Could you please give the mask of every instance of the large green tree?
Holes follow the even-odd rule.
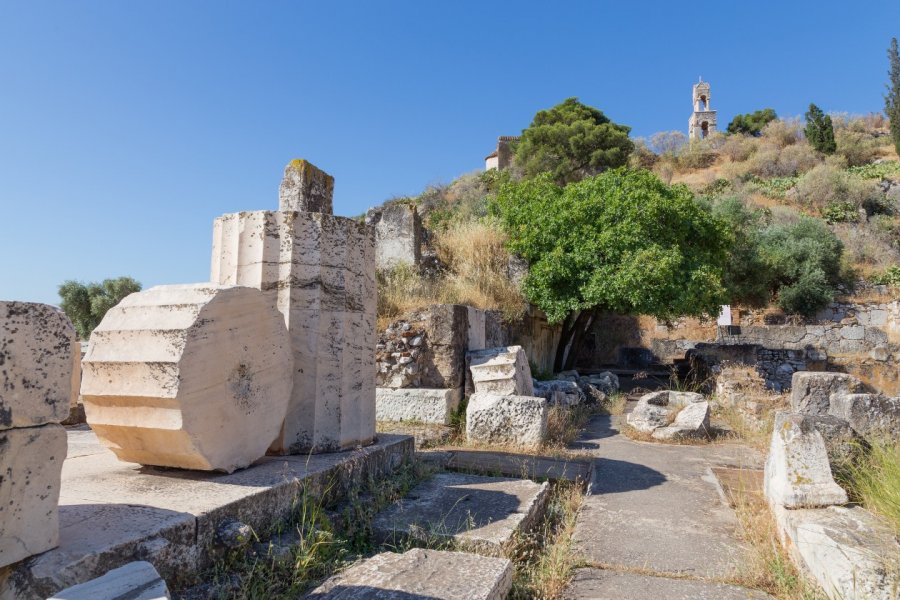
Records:
[[[548,173],[526,181],[504,183],[490,206],[509,236],[509,249],[527,260],[531,266],[522,288],[528,299],[544,311],[552,323],[562,323],[562,333],[554,364],[557,371],[572,367],[584,335],[600,311],[649,315],[664,319],[687,315],[716,314],[726,298],[722,278],[731,239],[726,226],[694,198],[685,185],[668,186],[645,170],[614,169],[561,188]]]
[[[72,321],[81,340],[86,340],[103,318],[107,311],[128,295],[141,290],[141,284],[132,278],[123,276],[113,279],[107,279],[100,283],[93,282],[85,283],[69,280],[60,285],[58,290],[61,300],[61,308]]]
[[[625,166],[634,146],[629,137],[630,128],[613,122],[597,109],[583,104],[575,98],[569,98],[550,109],[539,111],[516,145],[515,162],[522,168],[526,177],[533,177],[548,171],[557,183],[564,185],[598,173],[608,168]]]
[[[806,123],[805,132],[807,139],[812,147],[816,150],[825,154],[833,154],[837,148],[834,134],[834,130],[832,120],[830,116],[825,114],[819,107],[814,104],[810,104],[809,109],[805,114]]]
[[[765,125],[778,118],[776,112],[770,107],[750,113],[736,115],[727,127],[727,132],[733,134],[741,133],[755,136],[759,136]]]
[[[898,153],[900,153],[900,53],[898,53],[898,43],[896,38],[892,38],[890,46],[888,50],[889,66],[889,75],[888,92],[885,96],[885,114],[890,120],[891,135]]]

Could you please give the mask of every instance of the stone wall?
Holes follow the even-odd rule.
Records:
[[[635,317],[608,315],[597,320],[579,358],[578,366],[587,369],[622,363],[632,349],[643,349],[652,352],[654,361],[669,362],[684,357],[686,352],[693,350],[724,359],[760,364],[773,388],[789,387],[790,377],[795,370],[818,369],[841,370],[854,374],[875,387],[894,393],[900,389],[900,299],[889,302],[861,304],[834,303],[811,319],[805,320],[771,311],[734,310],[732,323],[739,328],[717,327],[715,320],[680,319],[666,325],[650,317]]]
[[[367,210],[365,224],[374,227],[376,239],[376,265],[378,269],[388,269],[403,264],[418,266],[421,259],[421,248],[423,241],[423,231],[419,215],[415,204],[403,202],[392,202]]]

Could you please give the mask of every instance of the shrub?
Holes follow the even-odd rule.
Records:
[[[821,158],[813,149],[809,144],[801,142],[784,147],[779,154],[777,164],[778,176],[793,176],[800,175],[807,172],[816,166],[821,163]]]
[[[854,176],[833,166],[826,164],[816,167],[805,174],[798,182],[796,188],[798,201],[807,206],[822,209],[828,206],[843,203],[849,203],[858,208],[866,208],[868,212],[874,213],[883,212],[884,197],[877,185]]]
[[[760,135],[764,126],[778,118],[775,112],[772,108],[767,108],[750,113],[736,115],[732,121],[727,125],[727,132],[733,134],[747,134],[755,136]]]
[[[864,179],[884,179],[893,176],[900,176],[900,162],[894,161],[885,161],[878,163],[874,163],[847,168],[849,173]]]
[[[752,180],[753,187],[765,195],[772,198],[785,198],[788,191],[794,188],[799,180],[797,177],[775,177],[763,180],[758,178]]]
[[[641,168],[650,170],[660,160],[659,156],[650,149],[644,139],[638,138],[635,142],[633,150],[629,158],[629,166],[633,168]]]
[[[740,198],[732,196],[723,199],[713,205],[713,211],[716,216],[726,223],[733,237],[728,260],[723,278],[731,302],[753,306],[764,306],[770,300],[772,284],[771,274],[760,252],[759,239],[760,230],[766,219],[763,211],[750,209]]]
[[[777,145],[780,149],[796,143],[801,139],[801,129],[799,123],[795,120],[791,120],[777,119],[768,123],[762,130],[761,137],[765,143]]]
[[[879,144],[877,140],[867,133],[854,130],[850,128],[841,128],[835,132],[836,149],[837,153],[845,158],[849,166],[859,166],[867,164],[878,157],[879,153]]]
[[[839,223],[833,226],[834,232],[841,240],[844,245],[846,258],[853,265],[858,268],[864,267],[868,270],[884,267],[894,264],[900,259],[900,252],[888,232],[881,230],[876,226],[860,223],[854,224],[850,223],[844,224]]]
[[[826,222],[830,224],[845,222],[857,222],[859,219],[859,212],[856,206],[850,202],[833,202],[827,205],[822,211],[822,215]]]
[[[740,134],[736,134],[727,137],[720,150],[720,154],[726,157],[733,162],[741,162],[747,160],[756,150],[758,141],[753,137]]]
[[[649,140],[648,146],[652,151],[658,155],[677,155],[688,145],[689,141],[687,136],[683,133],[679,131],[669,131],[667,132],[659,132],[652,135]]]
[[[900,265],[895,264],[888,267],[882,271],[873,275],[871,278],[871,282],[877,285],[886,285],[891,287],[900,288]]]
[[[831,117],[825,114],[819,107],[814,104],[810,104],[809,109],[805,115],[806,121],[805,133],[810,145],[818,151],[827,154],[833,154],[836,149],[836,145],[834,135],[834,129]]]

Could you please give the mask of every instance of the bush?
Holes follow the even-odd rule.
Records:
[[[722,199],[713,205],[713,213],[727,225],[733,237],[733,241],[723,279],[723,283],[728,291],[731,303],[755,306],[764,306],[770,301],[772,284],[771,274],[760,252],[759,239],[760,231],[766,220],[765,211],[749,209],[740,198],[732,196]]]
[[[660,160],[659,156],[650,149],[644,139],[640,138],[635,140],[634,149],[629,158],[629,166],[632,168],[641,168],[649,170],[653,168],[656,163]]]
[[[747,160],[747,172],[760,178],[783,177],[792,177],[809,171],[821,162],[821,158],[812,149],[808,144],[798,143],[783,147],[770,143],[762,143],[756,153]]]
[[[761,133],[761,137],[766,143],[773,144],[779,148],[783,148],[796,143],[801,140],[801,129],[799,123],[795,120],[785,120],[781,119],[772,121],[765,126]]]
[[[871,277],[871,282],[877,285],[886,285],[891,287],[900,288],[900,265],[895,264],[888,267],[882,271],[876,274]]]
[[[864,179],[884,179],[886,178],[900,176],[900,162],[894,161],[883,161],[883,162],[851,167],[848,170],[849,173]]]
[[[850,202],[833,202],[826,206],[822,211],[822,215],[826,222],[830,224],[846,222],[857,222],[859,219],[859,211],[855,205]]]
[[[900,258],[900,252],[890,234],[871,224],[855,223],[838,223],[833,226],[834,232],[841,240],[844,245],[846,259],[858,269],[867,270],[874,268],[882,268],[896,263]]]
[[[785,198],[788,192],[796,186],[800,178],[794,177],[776,177],[765,180],[759,179],[752,179],[753,188],[757,189],[766,196],[773,198]]]
[[[726,157],[733,162],[741,162],[747,160],[756,150],[758,142],[756,138],[746,135],[736,134],[727,137],[720,150],[720,154]]]
[[[883,212],[884,196],[877,185],[854,176],[831,165],[825,164],[816,167],[804,175],[798,182],[796,188],[798,201],[807,207],[813,207],[823,210],[829,206],[847,202],[857,208],[866,208],[867,212],[874,213]]]
[[[772,108],[767,108],[750,113],[736,115],[727,127],[727,132],[733,134],[747,134],[755,136],[759,136],[764,126],[778,118],[775,112]]]
[[[652,135],[649,140],[648,146],[656,155],[678,155],[689,143],[688,137],[683,132],[677,131],[669,131],[667,132],[659,132]]]
[[[879,144],[877,140],[867,133],[854,130],[850,128],[843,128],[835,131],[836,152],[845,158],[849,166],[859,166],[867,164],[876,159],[879,155]]]

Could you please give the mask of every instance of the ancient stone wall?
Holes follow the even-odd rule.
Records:
[[[416,266],[420,263],[423,232],[421,222],[415,204],[402,202],[392,202],[381,206],[368,209],[364,223],[375,228],[376,250],[376,265],[378,269],[389,269],[402,264]]]

